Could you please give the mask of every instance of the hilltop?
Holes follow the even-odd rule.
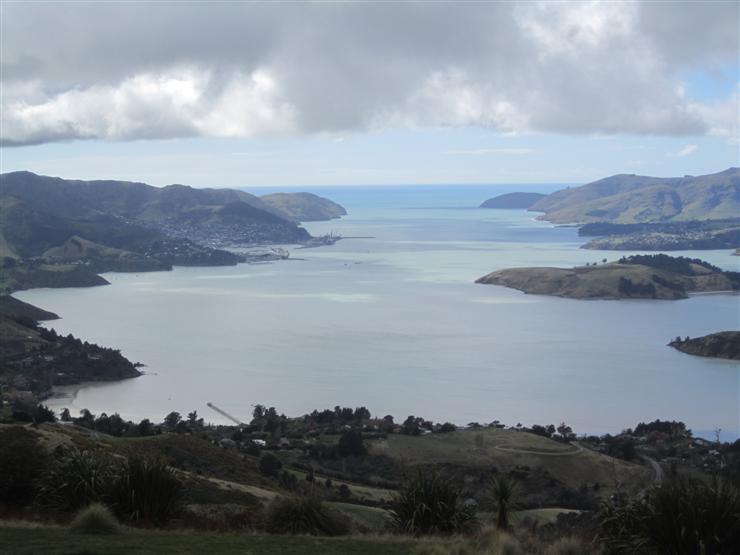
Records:
[[[591,265],[569,269],[546,267],[515,268],[496,271],[478,279],[475,283],[501,285],[519,290],[526,293],[549,295],[577,299],[612,299],[639,298],[672,300],[685,298],[692,292],[740,291],[740,273],[726,272],[701,260],[667,256],[661,254],[624,257],[617,262]]]
[[[500,195],[486,200],[480,206],[480,208],[505,209],[528,209],[537,202],[546,197],[547,195],[539,193],[514,192]]]
[[[569,188],[555,192],[540,200],[529,208],[533,211],[544,212],[540,219],[559,224],[600,222],[627,223],[679,221],[735,218],[740,211],[740,168],[730,168],[721,172],[707,175],[666,178],[622,174],[609,177],[578,187]]]

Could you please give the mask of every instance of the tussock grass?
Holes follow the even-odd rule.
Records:
[[[304,534],[320,536],[337,536],[349,533],[350,529],[348,520],[343,516],[317,498],[310,496],[300,497],[280,497],[275,499],[267,509],[265,520],[265,528],[269,533],[278,534]]]
[[[108,535],[120,533],[121,527],[112,512],[105,506],[100,503],[94,503],[89,506],[79,511],[69,526],[70,530],[76,533],[99,535]]]

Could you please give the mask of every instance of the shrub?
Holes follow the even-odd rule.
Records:
[[[113,479],[109,492],[109,498],[115,511],[122,519],[133,522],[160,525],[165,524],[179,509],[182,493],[182,484],[175,474],[164,461],[131,458],[122,466],[120,473]]]
[[[265,526],[267,532],[277,534],[301,534],[335,536],[349,533],[349,526],[346,519],[328,507],[317,498],[310,496],[303,497],[281,497],[274,499],[266,511]]]
[[[71,530],[78,533],[89,534],[115,534],[120,532],[120,527],[118,522],[115,517],[107,507],[99,503],[94,503],[89,506],[79,511],[70,525]]]
[[[737,488],[728,483],[716,481],[710,484],[696,481],[678,480],[667,485],[654,487],[643,500],[636,500],[621,506],[604,505],[599,514],[600,527],[598,539],[609,551],[617,553],[644,553],[661,552],[682,554],[705,553],[720,554],[740,552],[740,493]]]
[[[75,511],[81,508],[102,500],[105,494],[112,475],[112,466],[110,460],[90,451],[80,451],[75,448],[66,448],[61,451],[61,456],[45,475],[42,479],[39,494],[39,499],[42,504],[50,508],[62,511]]]
[[[19,507],[27,505],[33,500],[36,482],[45,471],[48,464],[48,455],[37,441],[37,434],[18,426],[13,426],[0,431],[0,502]]]
[[[258,465],[260,473],[266,476],[271,476],[275,477],[279,475],[279,472],[282,467],[282,464],[278,458],[272,453],[265,453],[260,457]]]
[[[461,500],[460,491],[453,488],[444,480],[435,474],[424,474],[420,472],[412,479],[403,484],[392,504],[391,517],[394,527],[400,531],[414,535],[429,534],[450,534],[468,531],[477,525],[474,513],[470,508],[464,506]]]

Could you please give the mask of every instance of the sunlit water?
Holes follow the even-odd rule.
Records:
[[[474,209],[484,199],[513,188],[479,187],[334,188],[317,191],[345,205],[351,215],[341,220],[305,225],[314,235],[332,230],[347,237],[334,246],[292,251],[293,261],[222,268],[178,268],[171,272],[105,275],[111,286],[79,289],[26,291],[17,297],[60,314],[64,319],[48,323],[58,331],[121,350],[129,359],[147,364],[147,375],[132,380],[61,389],[69,396],[51,400],[52,407],[121,413],[124,417],[161,419],[168,411],[197,411],[208,420],[220,423],[224,419],[205,405],[209,401],[240,419],[248,419],[255,403],[273,405],[290,416],[337,405],[368,407],[375,414],[414,415],[456,423],[502,421],[509,424],[568,423],[578,432],[612,432],[654,418],[683,420],[705,434],[719,426],[731,438],[740,430],[740,372],[736,363],[684,355],[665,345],[674,336],[695,336],[726,329],[740,329],[740,297],[731,295],[703,295],[680,301],[583,301],[525,295],[502,287],[473,284],[476,278],[498,268],[532,265],[571,266],[624,254],[581,250],[576,230],[534,221],[532,212]],[[726,269],[738,269],[738,258],[725,251],[675,253],[703,258]]]

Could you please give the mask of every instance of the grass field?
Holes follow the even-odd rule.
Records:
[[[72,533],[63,527],[51,526],[26,525],[21,523],[0,523],[0,553],[7,555],[35,555],[39,554],[58,555],[198,555],[205,553],[214,554],[263,555],[361,555],[382,553],[386,555],[404,555],[410,553],[416,542],[405,538],[378,537],[319,538],[303,536],[280,536],[179,531],[158,531],[126,529],[123,533],[111,536],[94,536]]]
[[[603,484],[606,493],[618,485],[629,489],[644,487],[651,482],[652,472],[646,467],[616,459],[570,444],[559,442],[527,432],[490,428],[438,434],[431,434],[420,436],[411,436],[398,434],[390,435],[384,440],[371,443],[373,453],[387,455],[411,466],[425,464],[453,464],[470,467],[490,468],[494,466],[501,470],[507,471],[517,467],[546,468],[551,475],[571,487],[577,488],[584,482]]]

